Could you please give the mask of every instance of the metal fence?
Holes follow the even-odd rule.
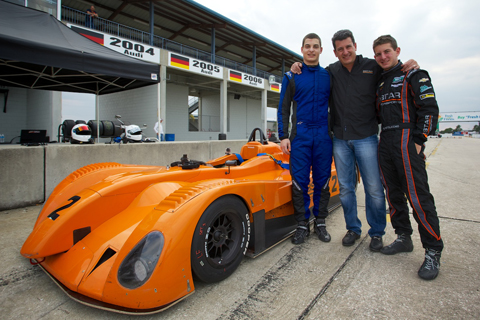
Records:
[[[62,21],[86,27],[117,36],[145,44],[150,44],[150,33],[146,32],[111,21],[101,18],[94,18],[90,24],[89,19],[86,13],[66,6],[62,6]],[[204,61],[208,61],[227,68],[232,69],[257,76],[268,80],[271,75],[275,76],[276,81],[281,83],[282,77],[252,67],[217,55],[213,55],[209,52],[204,51],[191,47],[154,35],[153,36],[153,46],[163,49],[181,54]]]

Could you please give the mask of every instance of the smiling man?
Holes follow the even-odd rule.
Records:
[[[330,94],[330,78],[328,72],[319,65],[319,57],[322,51],[321,40],[317,34],[311,33],[303,38],[301,50],[303,57],[303,73],[297,76],[288,71],[283,79],[277,118],[278,124],[278,130],[282,151],[286,154],[290,154],[290,170],[292,178],[292,200],[294,208],[294,216],[298,224],[296,231],[292,239],[292,243],[297,244],[303,243],[310,233],[308,222],[310,215],[310,196],[308,192],[311,172],[314,186],[313,201],[313,214],[316,218],[314,225],[314,230],[321,241],[329,242],[331,238],[326,229],[325,220],[328,213],[327,208],[330,195],[328,185],[331,172],[332,152],[332,143],[328,129],[328,102]],[[291,115],[291,130],[289,133],[290,117]]]
[[[381,183],[377,157],[378,137],[378,124],[375,111],[375,88],[381,74],[381,70],[374,60],[356,54],[357,46],[351,30],[338,30],[332,38],[334,53],[339,61],[330,65],[328,69],[331,75],[334,84],[330,101],[331,105],[332,128],[334,136],[333,143],[333,151],[340,189],[340,197],[344,213],[347,232],[342,241],[343,246],[351,246],[360,238],[362,225],[358,216],[355,189],[355,166],[358,166],[364,184],[367,222],[370,226],[368,233],[371,238],[370,247],[371,251],[379,251],[383,246],[382,238],[386,225],[386,211],[384,191]]]
[[[439,111],[433,87],[428,73],[423,70],[414,70],[405,74],[401,71],[402,63],[398,58],[401,50],[393,36],[385,35],[378,38],[374,41],[373,46],[376,61],[384,70],[377,92],[377,111],[382,127],[379,149],[379,159],[380,169],[390,208],[391,223],[398,238],[391,244],[381,249],[382,253],[390,255],[402,252],[413,252],[413,243],[411,239],[412,229],[409,217],[409,209],[404,195],[406,195],[413,209],[413,215],[418,224],[418,228],[422,244],[425,249],[425,260],[418,272],[419,277],[428,280],[435,279],[439,273],[441,253],[443,249],[443,242],[440,235],[439,222],[433,198],[429,190],[428,180],[425,165],[424,145],[428,136],[435,132]]]

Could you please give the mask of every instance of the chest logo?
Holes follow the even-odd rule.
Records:
[[[403,82],[403,81],[405,77],[403,74],[402,76],[398,77],[394,77],[393,81],[392,79],[392,84],[394,84],[398,83]]]
[[[419,80],[419,83],[423,83],[429,81],[429,78],[423,78]]]
[[[389,93],[383,94],[381,95],[382,101],[391,100],[391,99],[395,99],[399,100],[401,97],[401,96],[400,92],[391,92]]]
[[[373,70],[363,70],[363,73],[366,74],[373,74]]]
[[[433,87],[429,86],[424,85],[420,87],[420,92],[423,92],[427,90],[432,88]]]
[[[428,94],[424,94],[420,95],[420,99],[423,100],[429,98],[433,98],[435,97],[434,94],[430,93]]]

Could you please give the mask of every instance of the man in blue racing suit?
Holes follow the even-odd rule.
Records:
[[[332,141],[329,135],[328,124],[328,103],[330,92],[330,78],[328,72],[323,68],[319,66],[319,57],[322,51],[321,40],[318,35],[311,33],[304,37],[301,49],[303,56],[303,72],[299,75],[295,75],[290,72],[286,73],[283,79],[277,118],[278,124],[278,130],[282,151],[286,154],[290,154],[290,168],[292,179],[292,200],[294,208],[294,216],[298,224],[296,231],[292,239],[292,243],[297,244],[303,243],[310,233],[308,222],[310,215],[310,202],[309,187],[311,170],[314,185],[313,198],[313,213],[316,218],[313,228],[321,241],[328,242],[332,239],[326,229],[325,221],[329,196],[329,189],[328,185],[331,172],[332,154]],[[289,126],[291,113],[291,130],[289,135]]]

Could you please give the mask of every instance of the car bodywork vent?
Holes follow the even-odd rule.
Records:
[[[80,241],[91,232],[91,227],[85,227],[83,228],[75,229],[73,232],[73,243],[74,245],[78,242]]]
[[[90,273],[90,274],[97,268],[102,264],[112,257],[116,254],[116,251],[110,248],[107,248],[100,259],[99,259],[97,263]]]

